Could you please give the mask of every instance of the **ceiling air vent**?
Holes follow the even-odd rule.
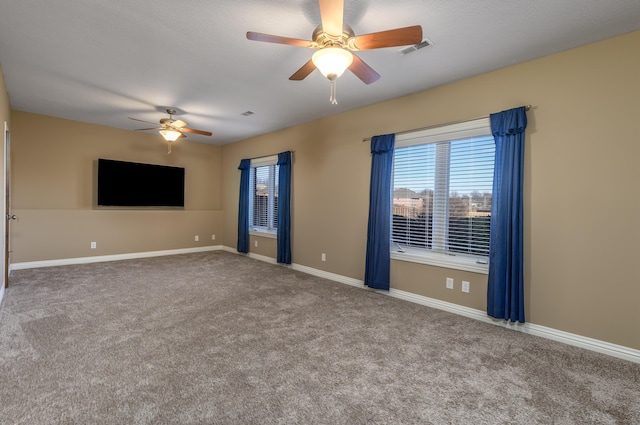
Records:
[[[404,48],[398,51],[403,55],[405,55],[411,53],[428,46],[433,44],[433,43],[430,39],[426,38],[421,42],[421,43],[409,46]]]

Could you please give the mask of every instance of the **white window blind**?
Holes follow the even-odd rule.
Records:
[[[417,250],[427,255],[434,253],[459,256],[464,255],[476,257],[483,263],[488,258],[495,147],[488,121],[483,119],[460,124],[404,134],[397,137],[394,158],[392,206],[392,249]]]
[[[277,164],[277,156],[263,157],[251,161],[250,183],[251,193],[249,205],[250,230],[254,231],[275,232],[277,228],[277,207],[279,166]]]

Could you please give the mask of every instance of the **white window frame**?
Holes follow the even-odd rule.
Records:
[[[395,139],[395,149],[399,148],[441,142],[446,142],[461,139],[492,135],[489,117],[464,122],[440,126],[398,134]],[[488,274],[488,259],[469,256],[462,254],[456,255],[417,248],[404,246],[400,247],[392,241],[390,249],[391,259],[417,263],[484,274]],[[440,146],[448,146],[448,144],[441,144],[436,146],[436,155],[439,159],[444,159],[448,165],[449,149],[441,149]],[[444,245],[445,234],[437,234],[436,226],[434,226],[434,245]],[[446,206],[444,210],[434,204],[434,217],[439,214],[446,216]],[[393,198],[390,203],[390,208],[393,208]],[[447,181],[439,183],[448,185],[448,178]]]
[[[253,221],[253,208],[255,192],[254,169],[255,168],[274,165],[277,166],[278,158],[277,154],[265,157],[251,159],[250,182],[249,211],[249,233],[253,235],[273,238],[277,238],[277,228],[275,227],[254,226]],[[275,180],[275,167],[270,167],[268,191],[268,202],[269,200],[267,211],[268,216],[267,223],[273,223],[273,216],[275,212],[275,184],[278,184]]]

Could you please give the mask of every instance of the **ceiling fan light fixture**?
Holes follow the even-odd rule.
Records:
[[[324,76],[330,79],[334,79],[340,77],[351,64],[353,61],[353,56],[351,52],[343,48],[337,47],[327,47],[319,50],[313,54],[312,59],[313,64],[317,67]]]
[[[163,129],[165,130],[160,130],[159,132],[167,142],[173,142],[175,141],[182,136],[182,133],[178,131],[170,129]]]

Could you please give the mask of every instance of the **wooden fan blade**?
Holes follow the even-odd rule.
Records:
[[[139,131],[156,130],[161,130],[165,128],[161,127],[158,127],[156,128],[149,128],[135,129],[135,131]]]
[[[184,127],[188,125],[188,123],[181,120],[175,120],[170,124],[171,126],[176,128],[180,128]]]
[[[357,56],[358,55],[353,54],[353,61],[349,69],[360,79],[366,84],[370,84],[376,81],[380,78],[380,75],[368,65]]]
[[[304,79],[313,72],[316,68],[316,67],[312,60],[310,60],[306,63],[298,70],[292,75],[289,78],[290,80],[299,81]]]
[[[422,29],[420,25],[400,28],[363,35],[357,36],[353,38],[350,44],[358,50],[365,50],[398,46],[419,44],[422,40]]]
[[[341,36],[343,32],[343,24],[344,0],[319,0],[319,5],[323,31],[333,36]]]
[[[314,47],[313,43],[312,41],[279,36],[260,33],[248,31],[246,34],[247,39],[255,41],[267,42],[281,44],[298,46],[305,47]]]
[[[131,117],[128,117],[129,119],[137,121],[155,125],[158,123],[154,122],[151,122]]]
[[[184,127],[179,130],[182,132],[192,133],[207,136],[211,136],[212,134],[211,132],[193,129],[192,129]]]

